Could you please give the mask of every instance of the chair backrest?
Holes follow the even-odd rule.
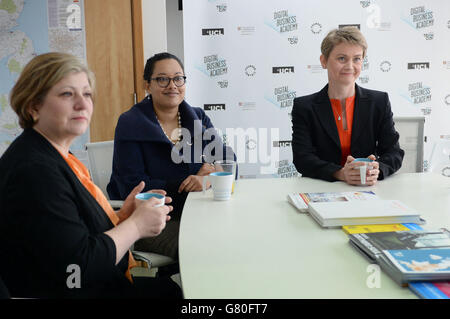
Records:
[[[105,141],[103,142],[95,142],[86,144],[86,148],[88,155],[90,172],[94,183],[100,188],[105,195],[109,199],[106,189],[107,184],[109,183],[112,171],[112,163],[113,157],[114,141]]]
[[[447,177],[450,177],[450,139],[439,139],[435,144],[432,151],[429,162],[429,171],[431,172],[440,174]]]
[[[401,169],[397,172],[402,173],[423,172],[424,146],[424,128],[425,118],[421,116],[417,117],[394,117],[395,127],[400,136],[399,140],[400,146],[405,152],[405,154]]]

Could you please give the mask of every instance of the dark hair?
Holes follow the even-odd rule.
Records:
[[[180,60],[179,58],[172,54],[167,52],[163,52],[161,53],[156,54],[147,60],[144,71],[144,80],[148,82],[150,82],[151,77],[153,73],[156,62],[167,59],[173,59],[177,61],[181,67],[184,73],[184,68],[183,64]]]

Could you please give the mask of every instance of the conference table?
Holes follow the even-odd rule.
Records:
[[[180,225],[179,246],[180,273],[184,297],[192,299],[205,298],[247,299],[300,298],[418,298],[407,288],[401,287],[383,272],[372,265],[349,244],[347,235],[339,228],[321,228],[312,217],[305,213],[301,213],[287,201],[287,194],[293,192],[339,192],[363,190],[374,191],[381,199],[397,199],[418,210],[426,221],[422,228],[432,230],[444,227],[450,229],[450,178],[431,173],[404,173],[391,176],[373,186],[351,186],[341,182],[328,182],[301,177],[282,179],[277,178],[263,179],[243,179],[237,181],[234,193],[229,201],[213,201],[212,190],[196,193],[190,193],[186,201]]]

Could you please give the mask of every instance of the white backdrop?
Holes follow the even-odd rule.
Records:
[[[364,87],[389,92],[394,116],[425,116],[425,168],[435,141],[450,137],[450,1],[442,0],[368,0],[364,1],[350,0],[293,1],[285,0],[198,0],[183,2],[184,40],[184,57],[187,80],[186,100],[192,105],[204,108],[216,127],[222,130],[225,141],[237,151],[241,178],[272,176],[287,177],[297,174],[292,163],[291,141],[292,127],[290,116],[293,98],[319,91],[327,82],[327,72],[319,66],[320,45],[327,32],[342,25],[357,24],[367,39],[369,47],[358,84]]]

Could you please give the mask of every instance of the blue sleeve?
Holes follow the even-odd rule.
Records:
[[[113,169],[110,182],[107,187],[109,197],[114,200],[125,199],[132,190],[142,181],[144,181],[147,189],[164,189],[167,183],[163,180],[151,180],[149,176],[145,173],[145,166],[141,149],[139,142],[133,141],[121,141],[116,139],[114,144]]]

